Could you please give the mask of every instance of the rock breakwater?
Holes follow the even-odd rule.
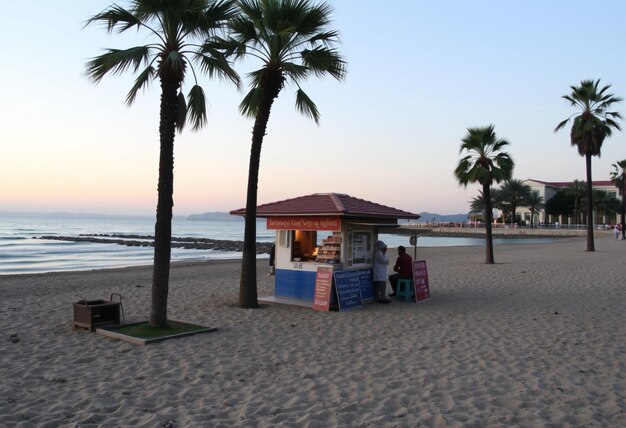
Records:
[[[35,239],[77,242],[84,242],[110,244],[115,244],[129,246],[141,246],[143,247],[154,246],[154,236],[146,235],[106,234],[97,234],[93,235],[65,236],[45,236],[35,237]],[[243,241],[217,240],[206,238],[182,237],[172,237],[172,242],[171,244],[173,248],[195,249],[208,249],[216,251],[233,252],[243,252]],[[272,243],[262,243],[256,242],[256,254],[269,254]]]

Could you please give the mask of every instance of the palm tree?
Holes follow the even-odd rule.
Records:
[[[485,203],[484,200],[483,194],[481,190],[479,190],[479,194],[470,201],[469,200],[470,206],[470,210],[469,214],[476,214],[481,216],[481,219],[484,214]],[[492,205],[493,207],[493,203],[492,201]]]
[[[574,197],[566,192],[565,190],[559,190],[548,200],[545,203],[545,210],[547,215],[554,216],[564,216],[571,217],[574,213],[574,206],[575,204]]]
[[[530,196],[531,190],[530,186],[529,186],[519,179],[504,180],[506,181],[500,186],[499,193],[500,199],[502,203],[509,207],[509,211],[511,215],[511,225],[517,223],[516,212],[516,208],[521,204],[523,205],[525,200]]]
[[[582,198],[586,195],[586,185],[584,181],[574,180],[565,190],[567,194],[574,196],[574,204],[575,202],[574,213],[576,217],[575,222],[580,225],[584,220],[578,217],[578,216],[581,211],[580,208],[580,202]]]
[[[622,130],[615,119],[621,119],[621,115],[617,112],[606,111],[615,103],[623,100],[611,94],[606,93],[611,86],[607,85],[599,90],[600,78],[596,81],[588,80],[582,81],[578,87],[571,86],[572,93],[562,97],[570,102],[571,106],[580,109],[580,113],[574,117],[570,135],[571,144],[577,147],[579,154],[585,157],[586,165],[587,225],[587,251],[595,251],[593,232],[593,214],[591,156],[600,156],[602,145],[606,137],[611,137],[613,128]],[[575,114],[558,124],[554,130],[556,132],[565,126]]]
[[[481,128],[468,128],[468,133],[462,140],[460,153],[467,151],[467,155],[461,158],[454,172],[455,176],[460,184],[466,187],[468,183],[480,183],[482,187],[482,193],[485,204],[484,209],[486,228],[486,264],[494,264],[492,230],[492,213],[491,186],[493,182],[499,183],[510,178],[514,167],[514,163],[509,154],[500,150],[509,144],[506,140],[497,138],[494,132],[494,125]]]
[[[345,62],[333,47],[338,41],[338,32],[328,29],[332,8],[326,3],[315,4],[309,0],[239,0],[241,14],[230,22],[231,34],[239,56],[249,56],[261,62],[261,68],[250,73],[251,89],[238,107],[243,115],[254,118],[247,190],[243,256],[239,298],[239,306],[243,308],[258,307],[256,276],[256,212],[258,179],[261,149],[272,106],[285,84],[292,83],[296,86],[296,110],[319,123],[319,113],[315,104],[301,88],[300,83],[310,76],[321,76],[328,74],[340,81],[345,75]]]
[[[126,104],[131,105],[139,91],[155,80],[159,79],[161,90],[159,134],[160,138],[160,151],[157,206],[156,215],[150,325],[157,327],[167,327],[167,302],[169,283],[169,269],[171,250],[171,225],[173,201],[173,149],[176,130],[181,131],[188,119],[196,131],[206,123],[206,104],[203,89],[198,84],[193,64],[198,64],[201,70],[209,74],[224,77],[238,84],[238,77],[221,52],[213,49],[214,43],[213,39],[235,12],[234,2],[228,0],[133,0],[128,10],[115,4],[89,19],[86,25],[103,22],[108,33],[116,31],[121,33],[133,28],[145,30],[155,39],[155,43],[123,49],[107,49],[105,53],[90,60],[87,65],[87,75],[97,84],[108,74],[120,74],[129,69],[136,73],[142,68],[126,98]],[[181,90],[189,66],[194,74],[194,81],[186,100]]]
[[[481,219],[485,221],[484,215],[485,209],[485,202],[482,190],[478,190],[478,196],[474,197],[469,201],[470,205],[470,210],[469,214]],[[498,195],[498,189],[492,189],[490,193],[491,195],[491,201],[492,213],[494,208],[499,208]]]
[[[617,213],[619,209],[619,201],[615,197],[611,196],[606,190],[593,189],[593,206],[595,210],[596,216],[596,223],[600,223],[602,217],[606,216],[611,213]],[[603,223],[607,220],[602,220]]]
[[[544,198],[540,196],[535,192],[531,192],[523,202],[524,205],[528,207],[528,208],[531,213],[531,226],[534,225],[534,217],[535,213],[542,209],[545,206],[544,202]]]
[[[621,197],[621,201],[620,212],[621,220],[622,238],[626,240],[626,171],[626,158],[612,165],[615,171],[611,172],[610,178],[618,190]]]

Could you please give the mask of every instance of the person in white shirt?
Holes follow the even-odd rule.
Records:
[[[387,247],[383,241],[377,241],[374,253],[373,272],[373,277],[375,296],[379,303],[390,303],[391,301],[386,298],[386,294],[387,268],[389,261],[386,255]]]

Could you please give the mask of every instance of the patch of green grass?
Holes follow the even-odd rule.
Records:
[[[113,330],[116,332],[137,338],[146,339],[158,338],[185,333],[197,331],[206,329],[206,327],[195,325],[172,321],[168,321],[168,327],[164,328],[159,328],[150,326],[148,321],[144,322],[122,326]]]

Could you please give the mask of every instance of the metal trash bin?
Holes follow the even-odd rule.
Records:
[[[109,301],[103,300],[87,300],[83,298],[77,302],[73,302],[74,314],[74,329],[81,327],[89,329],[89,331],[95,331],[96,327],[115,325],[120,325],[120,308],[122,304],[120,293],[112,293]],[[118,296],[119,300],[117,303],[113,301],[113,296]]]

